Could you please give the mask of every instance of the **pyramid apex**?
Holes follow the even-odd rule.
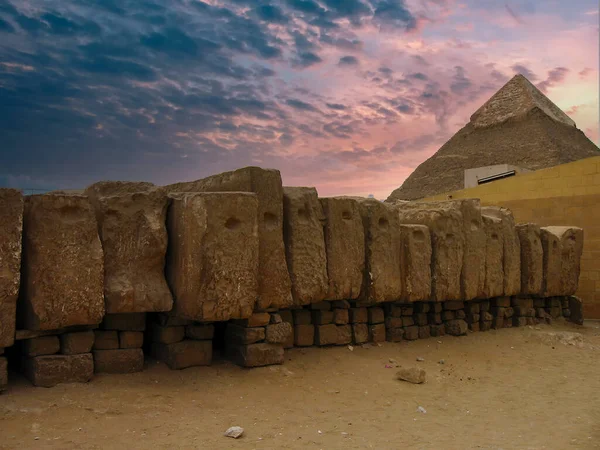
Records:
[[[549,99],[522,74],[516,74],[481,107],[470,117],[470,123],[476,127],[485,127],[495,125],[503,122],[511,118],[523,116],[532,110],[536,108],[540,110],[549,117],[554,120],[563,124],[575,127],[575,122]]]

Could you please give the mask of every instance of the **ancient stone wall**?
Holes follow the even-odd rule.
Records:
[[[24,197],[17,191],[0,189],[0,349],[0,390],[7,384],[7,365],[22,371],[34,385],[49,386],[70,381],[87,382],[97,373],[128,373],[144,370],[145,353],[175,370],[211,364],[213,358],[227,358],[246,368],[283,363],[285,350],[294,347],[362,344],[386,341],[395,342],[550,322],[563,317],[582,323],[582,302],[576,297],[583,244],[583,230],[575,227],[540,227],[534,224],[516,224],[509,209],[492,207],[482,208],[477,200],[389,204],[370,199],[345,197],[319,198],[315,188],[283,188],[278,171],[248,168],[193,182],[159,188],[148,183],[96,183],[80,195],[57,193]]]

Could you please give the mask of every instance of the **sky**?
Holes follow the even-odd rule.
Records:
[[[163,184],[192,180],[250,165],[280,169],[285,185],[316,186],[321,196],[358,195],[385,199],[413,170],[470,120],[470,115],[515,74],[522,73],[565,111],[596,145],[599,140],[599,20],[597,0],[313,0],[0,0],[0,186],[27,189],[78,189],[100,180],[140,180]]]

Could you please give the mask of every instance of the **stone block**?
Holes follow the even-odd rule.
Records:
[[[142,348],[144,343],[144,333],[136,331],[119,331],[119,347],[122,349],[131,349]]]
[[[546,229],[550,231],[559,238],[560,255],[561,265],[560,290],[560,295],[574,295],[578,288],[581,265],[581,258],[583,250],[584,233],[583,229],[575,227],[547,227]]]
[[[185,326],[190,325],[194,323],[193,321],[181,318],[174,315],[170,313],[158,313],[153,315],[155,322],[162,326]]]
[[[451,311],[461,310],[465,308],[465,303],[461,301],[448,301],[443,303],[443,306],[444,310]]]
[[[541,232],[539,226],[532,224],[518,224],[516,228],[519,238],[521,253],[521,294],[530,295],[542,295],[544,266],[543,264],[544,254],[541,239]]]
[[[352,308],[349,310],[350,314],[350,323],[354,324],[355,323],[368,323],[368,309],[363,307],[364,308]]]
[[[98,233],[97,224],[93,209],[87,197],[80,195],[51,194],[26,196],[24,209],[23,260],[20,303],[23,307],[21,317],[23,328],[31,330],[53,330],[71,326],[84,325],[95,325],[101,322],[105,312],[104,299],[104,282],[103,253]]]
[[[146,313],[126,313],[124,314],[107,314],[104,319],[101,325],[102,329],[106,330],[129,331],[145,331],[146,327]],[[164,323],[159,323],[164,326],[178,326],[173,320],[170,322],[163,320]],[[165,317],[166,315],[161,314],[157,317]]]
[[[93,350],[94,368],[94,373],[104,373],[121,374],[141,372],[144,366],[144,354],[142,348],[128,348],[130,349]]]
[[[173,314],[188,320],[201,321],[223,321],[248,318],[252,315],[257,297],[259,260],[259,238],[257,222],[258,201],[255,194],[226,192],[222,193],[192,193],[172,195],[171,202],[168,212],[169,251],[167,255],[167,278],[174,297]]]
[[[294,322],[295,325],[308,325],[312,324],[312,318],[311,311],[303,309],[301,310],[293,310],[293,314]]]
[[[368,323],[373,324],[379,324],[384,323],[385,319],[384,311],[382,308],[376,307],[372,307],[368,309]]]
[[[290,323],[293,325],[294,325],[294,321],[292,311],[290,310],[281,310],[279,313],[282,320],[282,321]]]
[[[522,327],[527,325],[527,318],[525,317],[513,317],[513,326],[518,327]]]
[[[465,240],[463,218],[459,205],[452,202],[396,202],[400,223],[424,225],[428,227],[430,232],[432,251],[432,264],[431,268],[432,286],[432,292],[431,296],[434,301],[461,300],[461,277],[464,255]]]
[[[424,326],[428,324],[428,315],[424,313],[420,313],[415,315],[415,321],[418,326]]]
[[[446,334],[456,336],[461,336],[466,334],[468,329],[467,323],[463,320],[452,320],[445,323],[446,330]]]
[[[316,325],[324,325],[333,323],[334,316],[334,312],[332,311],[327,311],[317,310],[312,312],[313,316],[312,317],[312,322]]]
[[[147,183],[123,182],[111,182],[103,181],[90,186],[85,190],[94,208],[98,224],[98,229],[104,252],[104,292],[106,313],[130,313],[168,311],[172,309],[173,299],[165,278],[164,270],[168,239],[166,227],[167,199],[166,191]]]
[[[504,328],[504,323],[505,319],[503,315],[502,316],[498,315],[497,317],[496,315],[492,321],[492,327],[495,329],[500,329]]]
[[[301,324],[297,324],[294,328],[294,345],[299,347],[310,346],[314,346],[315,328],[313,325]]]
[[[394,317],[402,317],[402,308],[400,305],[390,304],[385,304],[384,307],[385,308],[387,312],[387,316]]]
[[[284,360],[284,350],[282,346],[265,343],[258,344],[253,344],[245,346],[240,346],[233,350],[231,355],[234,362],[239,365],[245,367],[255,367],[279,364],[283,364]],[[327,326],[331,326],[335,327],[335,325],[325,325]]]
[[[511,297],[498,297],[491,300],[491,303],[493,307],[501,307],[505,308],[511,306]]]
[[[377,343],[386,341],[386,328],[384,324],[371,324],[368,326],[369,330],[369,341]]]
[[[441,317],[444,322],[452,320],[456,319],[455,318],[455,312],[453,311],[443,311]]]
[[[467,315],[479,314],[481,310],[480,308],[480,304],[477,302],[467,302],[466,301],[464,310]]]
[[[484,300],[478,303],[480,303],[480,312],[489,312],[490,310],[490,301],[488,300]]]
[[[443,304],[441,303],[433,303],[432,306],[432,311],[435,313],[441,313],[443,309]]]
[[[430,313],[428,316],[428,323],[431,324],[440,324],[443,322],[442,317],[443,316],[439,313]]]
[[[225,340],[228,344],[237,345],[245,345],[263,341],[266,337],[266,331],[264,327],[246,328],[230,323],[228,323],[225,332]]]
[[[487,312],[482,312],[481,315],[481,321],[490,321],[490,323],[493,319],[493,315],[491,313]]]
[[[179,342],[171,344],[152,344],[152,350],[155,358],[160,361],[165,362],[168,367],[173,370],[179,370],[191,367],[202,366],[207,366],[211,364],[213,355],[212,342],[204,340],[184,340]],[[266,345],[264,344],[252,344],[255,345]],[[241,346],[243,349],[247,346]]]
[[[390,342],[399,342],[403,340],[404,334],[404,329],[402,328],[386,328],[386,340]]]
[[[561,305],[563,309],[565,309],[569,307],[569,298],[567,297],[561,297]]]
[[[22,341],[23,354],[30,357],[45,355],[52,355],[58,353],[60,350],[60,341],[58,336],[42,336]]]
[[[520,242],[512,212],[508,209],[496,206],[486,206],[481,208],[482,214],[500,219],[502,230],[503,252],[504,284],[504,296],[518,295],[521,291],[521,255]]]
[[[329,345],[337,345],[338,341],[338,333],[337,326],[333,324],[326,325],[315,325],[315,341],[316,345],[322,346]]]
[[[430,333],[432,337],[440,337],[445,335],[445,325],[443,324],[438,324],[434,325],[430,325]]]
[[[480,330],[480,322],[471,322],[473,323],[469,323],[469,330],[473,332],[479,332]]]
[[[535,317],[535,310],[536,309],[532,308],[515,307],[514,309],[515,313],[517,316],[528,317]]]
[[[185,327],[181,326],[177,327],[163,327],[157,324],[153,324],[151,331],[151,338],[152,342],[162,343],[167,344],[175,343],[180,341],[184,339],[185,335]]]
[[[428,313],[431,311],[431,307],[430,303],[426,302],[416,302],[414,305],[414,309],[416,313]]]
[[[332,308],[335,309],[350,309],[351,307],[351,303],[346,300],[339,300],[330,302]]]
[[[418,335],[419,335],[419,339],[425,339],[430,337],[431,335],[431,330],[429,326],[428,325],[426,326],[419,326]]]
[[[501,220],[497,218],[483,215],[483,222],[486,235],[485,260],[485,279],[483,292],[480,295],[481,298],[490,298],[502,296],[504,292],[504,275],[503,260],[504,256],[503,241],[503,229]]]
[[[253,313],[249,318],[243,319],[236,319],[231,322],[236,324],[240,326],[252,328],[255,327],[260,327],[268,325],[270,322],[271,317],[269,313],[263,312],[265,313]],[[302,309],[298,311],[303,311]],[[310,315],[308,311],[306,312]]]
[[[404,327],[404,333],[403,338],[406,340],[415,340],[419,339],[419,327],[417,326],[410,326],[408,327]]]
[[[24,202],[21,192],[15,189],[0,188],[0,259],[2,266],[0,274],[0,348],[12,346],[14,342],[16,323],[16,311],[21,279],[21,258]],[[0,362],[0,381],[2,378],[2,366]]]
[[[364,229],[365,245],[365,268],[360,297],[360,301],[365,304],[373,304],[399,300],[402,295],[401,254],[401,233],[397,214],[391,205],[369,198],[357,198],[358,208]]]
[[[337,330],[338,336],[337,341],[337,345],[344,345],[351,344],[353,335],[352,334],[352,326],[350,325],[337,325]]]
[[[283,322],[283,321],[280,314],[278,313],[270,313],[270,324],[277,324]]]
[[[1,392],[6,389],[6,387],[8,383],[8,366],[7,359],[4,357],[0,357],[0,392]]]
[[[456,311],[455,312],[455,318],[458,319],[464,319],[466,318],[466,314],[465,314],[464,310],[458,310]]]
[[[283,238],[283,203],[284,195],[280,172],[276,170],[253,167],[247,167],[233,171],[219,174],[203,179],[191,182],[174,184],[166,187],[168,192],[255,192],[257,197],[257,211],[253,214],[258,217],[258,293],[257,309],[265,309],[272,307],[281,309],[293,305],[291,283],[286,262],[285,249]],[[242,248],[236,243],[232,243],[232,247],[238,250]],[[234,214],[230,217],[242,220]],[[234,221],[228,223],[234,226]],[[234,284],[232,288],[238,285]]]
[[[574,296],[569,296],[568,301],[569,299],[569,305],[570,315],[569,320],[579,325],[583,325],[584,316],[583,315],[583,304],[582,300],[578,297]]]
[[[403,318],[401,317],[392,317],[388,316],[385,320],[385,324],[386,328],[398,328],[403,326]]]
[[[349,310],[347,309],[334,309],[333,312],[333,322],[337,325],[344,325],[349,323]]]
[[[406,316],[402,318],[402,321],[403,327],[407,327],[415,325],[415,322],[413,317]]]
[[[94,330],[94,340],[93,349],[98,350],[119,349],[119,339],[118,332],[113,330],[108,331],[106,330]]]
[[[273,344],[285,344],[289,341],[291,336],[293,332],[292,325],[286,322],[281,322],[281,323],[266,325],[266,336],[265,338],[266,342]]]
[[[88,331],[64,333],[59,336],[60,340],[60,350],[62,354],[67,355],[90,353],[93,347],[95,338],[94,331],[90,330]]]
[[[432,290],[432,244],[430,231],[428,227],[424,225],[404,224],[399,226],[401,239],[401,257],[402,301],[409,302],[421,301],[430,299]]]
[[[196,324],[192,325],[187,325],[185,328],[185,337],[189,339],[196,340],[212,340],[214,336],[214,325],[210,324],[207,325],[203,324]]]
[[[61,383],[84,382],[88,382],[93,377],[94,369],[94,361],[91,353],[86,354],[72,355],[49,355],[32,357],[24,359],[24,371],[25,375],[34,386],[45,387],[52,387]]]
[[[561,255],[562,251],[561,246],[561,240],[553,227],[542,227],[540,230],[540,235],[543,251],[543,272],[542,295],[546,297],[562,295],[561,276],[562,278]]]
[[[345,300],[358,298],[363,281],[363,273],[365,266],[365,246],[364,231],[357,200],[345,197],[319,198],[326,219],[324,228],[327,257],[327,269],[329,286],[327,300]]]
[[[469,314],[471,315],[467,315],[466,318],[467,323],[471,324],[473,323],[477,323],[479,322],[481,318],[480,314]]]
[[[492,326],[492,321],[481,321],[480,324],[480,331],[484,332],[490,330]]]
[[[534,305],[533,299],[529,297],[513,297],[511,300],[511,306],[514,308],[533,308],[533,303]]]
[[[305,187],[283,187],[283,233],[285,245],[287,265],[289,273],[294,304],[299,305],[305,305],[325,300],[328,290],[327,259],[323,226],[324,214],[316,189]]]
[[[402,316],[412,316],[414,313],[414,309],[412,305],[405,305],[403,306],[402,307]]]

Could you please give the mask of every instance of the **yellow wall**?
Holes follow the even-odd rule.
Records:
[[[560,225],[569,225],[584,228],[584,247],[579,288],[577,295],[583,299],[586,317],[600,319],[600,156],[554,167],[520,175],[471,188],[431,197],[424,200],[446,200],[450,194],[454,199],[463,198],[480,198],[483,205],[499,205],[511,209],[517,222],[534,222],[541,226]]]

